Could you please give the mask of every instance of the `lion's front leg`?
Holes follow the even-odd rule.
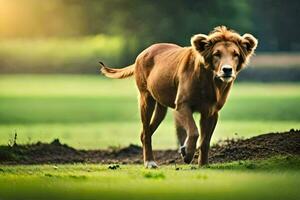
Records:
[[[179,145],[179,149],[180,148],[183,146],[187,136],[187,134],[186,130],[182,124],[181,125],[180,114],[178,117],[178,113],[175,111],[173,112],[174,116],[175,126],[177,138],[177,141]]]
[[[208,163],[208,155],[209,151],[210,143],[211,138],[216,126],[218,119],[218,113],[214,113],[213,115],[209,116],[202,115],[200,121],[201,132],[200,149],[198,161],[199,166],[207,165]]]
[[[192,112],[188,105],[184,104],[183,104],[178,107],[179,108],[175,111],[176,113],[176,117],[177,123],[180,123],[185,128],[187,135],[184,144],[181,148],[181,153],[183,157],[185,163],[189,163],[193,160],[196,148],[196,146],[199,135],[197,127],[193,118]]]

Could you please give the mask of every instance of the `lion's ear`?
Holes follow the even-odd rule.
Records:
[[[191,44],[196,50],[200,52],[204,51],[208,44],[208,36],[204,34],[196,34],[198,35],[194,35],[191,39]]]
[[[257,46],[258,41],[257,40],[253,35],[247,33],[242,36],[242,45],[245,49],[247,53],[247,55],[249,55],[253,54],[253,53]]]

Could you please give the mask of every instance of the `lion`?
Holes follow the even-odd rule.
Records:
[[[140,138],[143,146],[143,154],[144,164],[146,168],[158,168],[153,155],[151,137],[165,117],[168,108],[173,108],[177,135],[180,145],[180,152],[185,163],[191,163],[195,153],[199,132],[192,114],[196,112],[201,114],[200,125],[200,130],[201,138],[199,141],[199,153],[198,162],[199,166],[207,165],[210,142],[213,133],[218,120],[219,112],[224,105],[234,81],[241,70],[247,65],[250,58],[254,53],[258,42],[254,36],[248,33],[241,35],[234,31],[224,26],[219,26],[207,35],[203,34],[194,35],[191,39],[191,46],[185,47],[169,43],[160,43],[152,45],[140,53],[137,57],[134,64],[124,68],[119,69],[107,67],[101,62],[101,71],[106,77],[120,79],[126,78],[134,75],[140,95],[139,100],[142,125],[142,129]]]

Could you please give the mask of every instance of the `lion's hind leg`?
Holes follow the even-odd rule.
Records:
[[[150,126],[150,122],[152,117],[155,106],[155,101],[154,99],[149,92],[141,92],[140,95],[140,111],[142,123],[143,125],[141,135],[141,141],[143,145],[143,152],[144,164],[146,168],[157,168],[157,164],[154,161],[154,159],[152,149],[152,142],[151,137],[153,133],[151,130]]]

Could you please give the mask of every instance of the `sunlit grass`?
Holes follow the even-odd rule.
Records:
[[[274,160],[245,162],[243,163],[232,163],[230,170],[224,170],[229,164],[214,166],[210,169],[197,169],[192,170],[190,165],[177,166],[181,169],[176,171],[174,165],[162,166],[157,170],[146,170],[140,165],[121,165],[119,169],[115,170],[109,170],[107,165],[88,165],[84,164],[70,165],[60,165],[12,166],[0,166],[0,198],[7,199],[119,199],[199,199],[199,197],[205,199],[298,199],[299,195],[298,185],[300,184],[300,176],[299,171],[290,170],[293,163],[299,163],[299,158],[294,158],[287,164],[281,166],[275,163],[283,163],[285,158],[277,158],[274,165]],[[257,166],[259,168],[247,168],[251,165]],[[268,166],[260,170],[259,166]],[[280,173],[275,169],[281,169]],[[223,170],[220,169],[224,166]]]
[[[0,96],[15,96],[28,97],[33,96],[37,97],[42,96],[48,97],[63,96],[77,96],[81,97],[83,96],[87,97],[92,96],[126,96],[131,97],[137,94],[134,78],[120,80],[101,78],[100,72],[99,75],[31,75],[0,75]],[[246,82],[241,83],[235,83],[230,93],[230,99],[237,97],[266,97],[264,96],[273,97],[300,97],[300,83],[244,83]]]
[[[0,125],[0,144],[6,144],[13,139],[15,133],[17,133],[17,143],[21,144],[28,143],[33,143],[39,141],[50,142],[55,138],[59,138],[61,142],[76,148],[87,149],[93,149],[106,148],[112,146],[119,146],[123,147],[132,144],[141,145],[140,138],[141,125],[140,122],[112,122],[86,123],[76,123],[64,124],[60,123],[22,124],[18,124]],[[246,138],[265,133],[271,132],[286,131],[292,128],[300,127],[300,122],[294,121],[265,121],[230,121],[224,120],[219,122],[212,138],[212,143],[215,143],[221,139],[234,138]],[[161,125],[154,135],[152,142],[155,149],[177,148],[176,136],[173,122],[170,120],[162,123]]]
[[[9,123],[60,123],[118,121],[139,121],[138,100],[138,93],[133,80],[113,80],[103,79],[98,76],[58,76],[54,75],[50,76],[24,76],[1,76],[0,85],[0,123],[4,124]],[[300,113],[296,109],[300,100],[300,84],[244,84],[237,83],[234,87],[228,100],[225,106],[221,112],[221,119],[224,120],[282,121],[299,121],[300,117]]]
[[[135,82],[133,78],[121,80],[107,79],[102,77],[99,71],[99,75],[28,75],[0,75],[0,97],[46,97],[48,98],[53,97],[130,97],[136,99],[137,91],[135,84]]]
[[[133,79],[123,80],[117,80],[105,79],[99,76],[77,75],[1,75],[0,80],[0,144],[6,144],[16,131],[19,143],[28,143],[40,141],[49,142],[58,137],[63,142],[75,147],[88,149],[105,148],[109,146],[126,146],[131,143],[140,144],[139,138],[141,125],[138,107],[138,93]],[[269,132],[283,131],[300,128],[300,113],[297,108],[300,100],[300,84],[287,84],[236,83],[226,104],[220,114],[220,119],[213,137],[212,142],[229,137],[248,137]],[[168,115],[155,134],[153,140],[154,148],[176,148],[176,139],[171,109]],[[199,121],[199,115],[195,115],[195,120]]]

